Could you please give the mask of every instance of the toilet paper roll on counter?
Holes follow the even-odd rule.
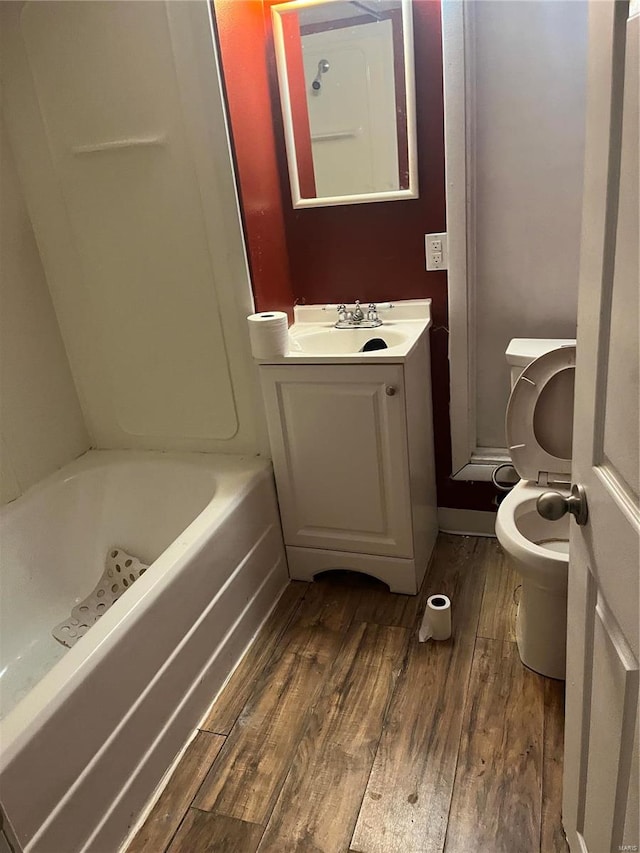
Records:
[[[451,635],[451,601],[446,595],[440,594],[435,594],[428,598],[424,615],[419,632],[419,641],[424,642],[428,639],[433,639],[439,641],[449,639]]]
[[[261,312],[247,316],[252,354],[255,359],[265,359],[283,356],[288,353],[288,318],[285,312],[271,311],[273,312]]]

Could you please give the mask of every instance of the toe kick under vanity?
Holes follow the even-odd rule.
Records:
[[[430,300],[410,300],[361,310],[347,311],[347,306],[296,306],[295,321],[289,332],[289,354],[261,360],[259,368],[290,574],[293,579],[312,580],[317,573],[333,569],[347,569],[367,573],[387,583],[393,592],[415,594],[420,586],[437,536],[437,519],[433,440],[429,338]],[[363,346],[383,347],[362,351]]]

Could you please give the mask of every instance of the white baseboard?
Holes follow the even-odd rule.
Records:
[[[459,535],[469,535],[490,537],[495,538],[495,525],[496,513],[492,512],[439,507],[438,512],[439,531]]]

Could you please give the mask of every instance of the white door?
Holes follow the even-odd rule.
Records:
[[[373,365],[261,366],[260,371],[285,541],[289,545],[386,556],[413,557],[412,531],[403,369],[401,365]]]
[[[596,2],[590,3],[587,127],[577,353],[573,480],[585,487],[589,516],[586,526],[572,525],[570,548],[566,725],[563,819],[572,852],[591,853],[639,849],[638,802],[638,706],[640,513],[639,509],[638,302],[639,280],[638,249],[638,131],[639,7],[622,2]]]

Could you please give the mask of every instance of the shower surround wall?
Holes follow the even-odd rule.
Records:
[[[254,453],[259,444],[254,375],[244,317],[253,310],[233,176],[228,164],[227,132],[207,18],[189,27],[189,16],[208,14],[205,3],[29,3],[1,4],[3,92],[7,126],[49,285],[93,447]]]
[[[89,449],[89,440],[35,240],[5,129],[0,127],[0,185],[2,194],[0,229],[0,505],[13,500],[38,481]]]

